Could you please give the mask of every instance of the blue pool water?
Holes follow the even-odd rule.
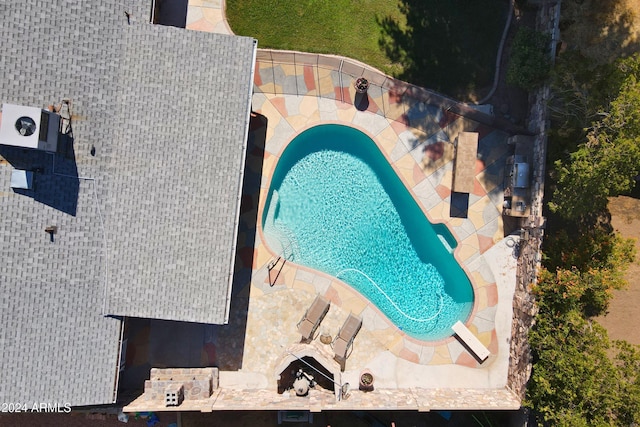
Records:
[[[338,125],[320,125],[301,133],[286,147],[275,169],[262,220],[263,230],[267,245],[278,254],[283,254],[293,262],[319,270],[338,278],[352,286],[371,301],[402,330],[413,337],[424,340],[436,340],[452,335],[451,326],[458,320],[465,321],[473,306],[473,290],[468,278],[452,255],[456,242],[445,226],[431,224],[406,188],[372,140],[357,129]]]

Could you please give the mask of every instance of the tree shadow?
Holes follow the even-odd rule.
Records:
[[[482,89],[488,89],[492,82],[498,45],[507,18],[508,4],[505,0],[493,0],[482,2],[470,0],[399,0],[399,9],[405,18],[406,24],[390,16],[376,18],[382,32],[378,43],[392,62],[401,64],[402,70],[397,77],[424,87],[428,87],[458,98],[465,99],[472,95],[478,96]]]
[[[640,200],[640,180],[636,180],[636,183],[633,189],[632,190],[627,196]]]

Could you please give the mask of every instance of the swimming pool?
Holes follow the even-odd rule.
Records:
[[[470,281],[452,254],[456,242],[445,226],[431,224],[374,142],[367,136],[356,129],[340,125],[319,125],[301,133],[286,147],[275,168],[262,219],[262,226],[267,245],[275,252],[298,264],[319,270],[346,282],[366,297],[407,334],[421,340],[438,340],[452,335],[451,326],[458,320],[465,321],[473,307],[473,291]]]

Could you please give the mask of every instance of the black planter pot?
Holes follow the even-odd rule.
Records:
[[[354,84],[357,93],[366,93],[369,87],[369,82],[366,78],[362,77],[358,77],[360,78],[357,78]]]

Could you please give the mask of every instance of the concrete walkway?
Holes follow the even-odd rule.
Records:
[[[187,11],[187,16],[186,29],[193,30],[226,34],[233,34],[226,21],[224,14],[224,0],[189,0]]]

